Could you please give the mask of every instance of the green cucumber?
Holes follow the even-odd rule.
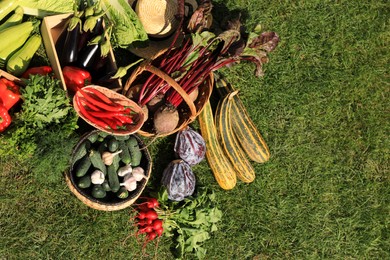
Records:
[[[91,161],[88,155],[85,155],[77,164],[74,171],[76,176],[78,177],[82,177],[87,173],[90,168],[91,164]]]
[[[86,175],[80,178],[77,185],[79,186],[77,187],[84,189],[84,188],[88,188],[90,187],[92,183],[91,181],[91,177],[88,173],[88,175]]]
[[[109,140],[105,139],[99,144],[97,151],[98,150],[99,153],[101,154],[106,151],[108,150],[108,149],[107,145],[108,141]]]
[[[116,152],[118,150],[119,146],[119,141],[117,140],[113,137],[111,138],[110,138],[107,144],[107,147],[110,152]]]
[[[130,135],[125,135],[123,136],[116,136],[115,138],[119,141],[124,141],[129,139]]]
[[[131,157],[130,152],[126,143],[124,142],[126,141],[119,141],[119,149],[123,151],[119,154],[119,155],[123,163],[126,164],[126,165],[131,163]]]
[[[91,147],[91,142],[89,140],[85,140],[76,148],[78,149],[74,152],[72,161],[73,165],[75,163],[86,155]]]
[[[101,131],[99,132],[99,136],[100,136],[104,138],[107,138],[105,137],[109,136],[109,134],[105,132]]]
[[[107,180],[105,179],[103,183],[101,184],[103,189],[106,191],[111,191],[111,189]]]
[[[106,196],[106,192],[102,186],[103,185],[97,184],[95,184],[92,188],[92,190],[91,195],[95,198],[100,199],[105,197]]]
[[[134,136],[131,136],[126,142],[127,146],[128,146],[131,157],[131,165],[135,167],[140,165],[140,164],[142,157],[142,153],[140,149],[139,144],[137,140]]]
[[[96,132],[91,134],[87,137],[87,141],[88,139],[91,143],[95,143],[98,139],[100,137],[98,133]]]
[[[107,171],[108,181],[111,191],[116,192],[120,189],[120,186],[119,177],[115,168],[116,168],[114,164],[114,163],[107,167]]]
[[[126,188],[122,186],[116,193],[117,197],[122,199],[126,199],[129,195],[129,193],[127,189]]]
[[[107,173],[107,168],[102,159],[101,154],[96,150],[92,149],[89,154],[89,157],[93,166],[97,169],[98,169],[104,173],[105,176]]]

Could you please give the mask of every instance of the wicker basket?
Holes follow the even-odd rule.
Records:
[[[72,193],[83,203],[91,208],[104,211],[113,211],[120,210],[126,208],[130,206],[136,201],[143,191],[150,177],[151,173],[152,166],[152,162],[150,154],[142,140],[138,135],[134,135],[138,142],[141,149],[142,155],[142,159],[140,165],[145,171],[144,173],[147,178],[139,182],[136,191],[129,192],[129,196],[125,199],[120,199],[116,197],[114,193],[110,193],[103,199],[97,199],[91,196],[91,188],[86,189],[82,189],[78,187],[76,183],[77,179],[73,172],[74,170],[74,163],[71,163],[69,170],[65,172],[65,179],[68,186]],[[82,136],[79,141],[74,148],[71,162],[73,160],[75,153],[80,146],[87,138],[96,133],[101,132],[98,130],[94,130],[87,133]]]
[[[144,73],[148,72],[156,75],[165,81],[179,93],[182,97],[184,102],[178,107],[179,117],[180,117],[178,125],[173,131],[162,134],[158,134],[158,137],[164,137],[173,134],[182,129],[195,120],[202,110],[205,104],[209,99],[211,95],[214,81],[212,72],[206,79],[204,83],[199,86],[199,93],[197,99],[193,102],[189,96],[175,80],[161,70],[150,64],[150,61],[146,61],[141,64],[138,67],[127,80],[122,93],[129,98],[131,92],[131,88],[141,84],[144,79],[145,81]],[[153,115],[149,115],[141,128],[137,133],[146,137],[156,137],[157,135],[153,128]]]
[[[90,85],[83,88],[83,89],[88,90],[89,88],[93,88],[98,90],[117,103],[126,106],[130,107],[133,111],[137,113],[138,117],[136,123],[130,127],[125,130],[121,130],[107,129],[101,127],[95,124],[89,120],[81,113],[76,101],[76,99],[82,96],[78,91],[73,98],[73,105],[75,110],[82,119],[95,128],[100,130],[111,134],[120,136],[132,134],[136,132],[141,128],[144,121],[144,113],[142,109],[133,101],[118,93],[114,91],[104,87],[94,85]]]

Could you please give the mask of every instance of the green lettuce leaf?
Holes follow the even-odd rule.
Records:
[[[148,36],[136,13],[131,7],[126,0],[101,0],[102,9],[106,11],[107,16],[114,25],[113,28],[113,39],[118,46],[122,48],[127,48],[132,44],[136,42],[143,42],[148,40]]]
[[[42,18],[46,16],[64,13],[71,13],[74,11],[74,7],[79,5],[79,0],[20,0],[16,3],[24,9],[24,13],[30,15]]]

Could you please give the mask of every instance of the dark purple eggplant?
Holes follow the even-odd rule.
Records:
[[[103,23],[103,18],[102,16],[98,18],[97,17],[96,23],[94,27],[91,32],[92,36],[95,36],[103,33],[104,32]]]
[[[86,30],[88,31],[83,30],[79,40],[79,45],[78,47],[79,51],[86,46],[87,42],[94,38],[94,37],[103,33],[104,32],[103,23],[103,18],[101,17],[99,17],[96,22],[95,27],[91,30]]]
[[[78,64],[79,67],[86,69],[91,69],[100,57],[101,55],[100,48],[100,44],[90,44],[86,46],[85,46],[80,52],[77,64]]]
[[[71,65],[72,64],[76,62],[78,58],[78,46],[81,34],[81,28],[82,22],[81,17],[80,19],[81,14],[76,14],[71,18],[70,18],[66,31],[66,36],[62,49],[60,59],[61,66]]]
[[[56,42],[55,46],[58,58],[62,58],[62,52],[64,48],[64,45],[67,34],[67,30],[65,30],[67,29],[63,30],[61,34],[59,36]]]

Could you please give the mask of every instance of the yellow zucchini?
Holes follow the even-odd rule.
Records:
[[[217,136],[212,109],[209,101],[207,101],[201,113],[199,114],[198,119],[200,126],[201,133],[206,143],[206,158],[216,180],[220,187],[226,190],[229,190],[234,188],[236,184],[237,180],[236,174],[234,169],[228,158],[224,155],[223,149],[218,141]]]
[[[29,37],[33,30],[35,25],[35,23],[31,21],[27,21],[20,24],[12,26],[0,31],[0,68],[4,68],[7,61],[14,52],[23,46],[23,45]]]
[[[7,72],[8,72],[18,77],[22,75],[27,69],[34,55],[40,46],[42,42],[42,37],[38,34],[32,34],[28,39],[22,47],[17,51],[13,54],[11,56],[7,62],[7,67],[6,65]]]
[[[231,99],[232,105],[231,111],[232,129],[234,133],[237,137],[243,149],[248,156],[251,160],[259,163],[263,163],[269,160],[270,156],[270,152],[268,146],[257,128],[251,119],[244,105],[238,95],[234,95]],[[228,93],[234,91],[234,88],[229,84],[218,74],[215,78],[217,88],[225,89]]]
[[[215,121],[217,132],[218,138],[224,149],[226,155],[229,159],[235,169],[237,178],[246,183],[250,183],[254,181],[255,177],[255,171],[247,157],[238,140],[232,130],[231,117],[232,99],[239,91],[235,91],[222,98],[219,103],[215,115]]]

